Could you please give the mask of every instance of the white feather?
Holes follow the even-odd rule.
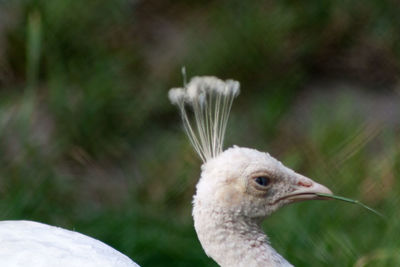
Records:
[[[0,221],[0,267],[25,267],[29,266],[36,267],[133,267],[140,267],[126,256],[100,241],[76,232],[32,221]]]

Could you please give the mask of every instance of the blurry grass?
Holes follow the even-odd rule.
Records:
[[[26,68],[27,84],[28,88],[31,87],[35,87],[37,84],[39,67],[39,63],[41,51],[41,43],[42,39],[41,32],[41,20],[40,13],[34,11],[34,12],[30,13],[28,17],[27,34],[27,64],[26,62],[27,70]]]
[[[76,230],[104,241],[131,257],[143,266],[217,266],[204,253],[195,234],[191,217],[191,200],[200,171],[200,162],[195,156],[180,126],[179,116],[166,97],[167,88],[181,84],[180,67],[186,64],[189,76],[211,74],[226,78],[239,79],[244,92],[234,105],[226,142],[267,150],[294,169],[328,186],[336,194],[358,199],[378,210],[388,217],[387,223],[358,207],[334,201],[303,203],[284,208],[266,221],[264,225],[273,245],[286,258],[297,266],[400,266],[398,234],[400,230],[399,196],[400,162],[399,129],[367,123],[366,119],[353,114],[354,99],[344,95],[339,104],[312,105],[310,122],[300,133],[282,123],[303,87],[315,77],[336,75],[359,79],[365,83],[396,84],[396,64],[392,64],[399,56],[397,6],[388,1],[350,2],[308,1],[305,5],[287,1],[260,4],[256,1],[210,1],[193,6],[191,1],[134,3],[129,1],[96,1],[88,3],[38,0],[0,2],[0,6],[10,17],[10,21],[0,32],[0,71],[0,218],[36,220]],[[305,118],[295,116],[299,125]]]

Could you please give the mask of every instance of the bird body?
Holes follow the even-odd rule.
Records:
[[[100,241],[76,232],[45,224],[31,221],[0,221],[0,267],[7,267],[89,267],[137,267],[139,266],[126,256]]]

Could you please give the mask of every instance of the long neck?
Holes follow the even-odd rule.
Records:
[[[239,216],[231,212],[227,212],[217,207],[205,204],[195,199],[194,203],[193,214],[196,232],[201,243],[207,255],[215,260],[221,266],[243,266],[247,267],[252,266],[292,266],[270,246],[268,239],[262,230],[260,225],[261,221]]]

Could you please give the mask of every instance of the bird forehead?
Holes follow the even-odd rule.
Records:
[[[202,171],[204,174],[208,174],[218,180],[234,179],[247,176],[253,172],[268,171],[273,172],[283,167],[281,163],[267,153],[252,149],[235,146],[228,149],[216,157],[205,163],[202,167]]]

